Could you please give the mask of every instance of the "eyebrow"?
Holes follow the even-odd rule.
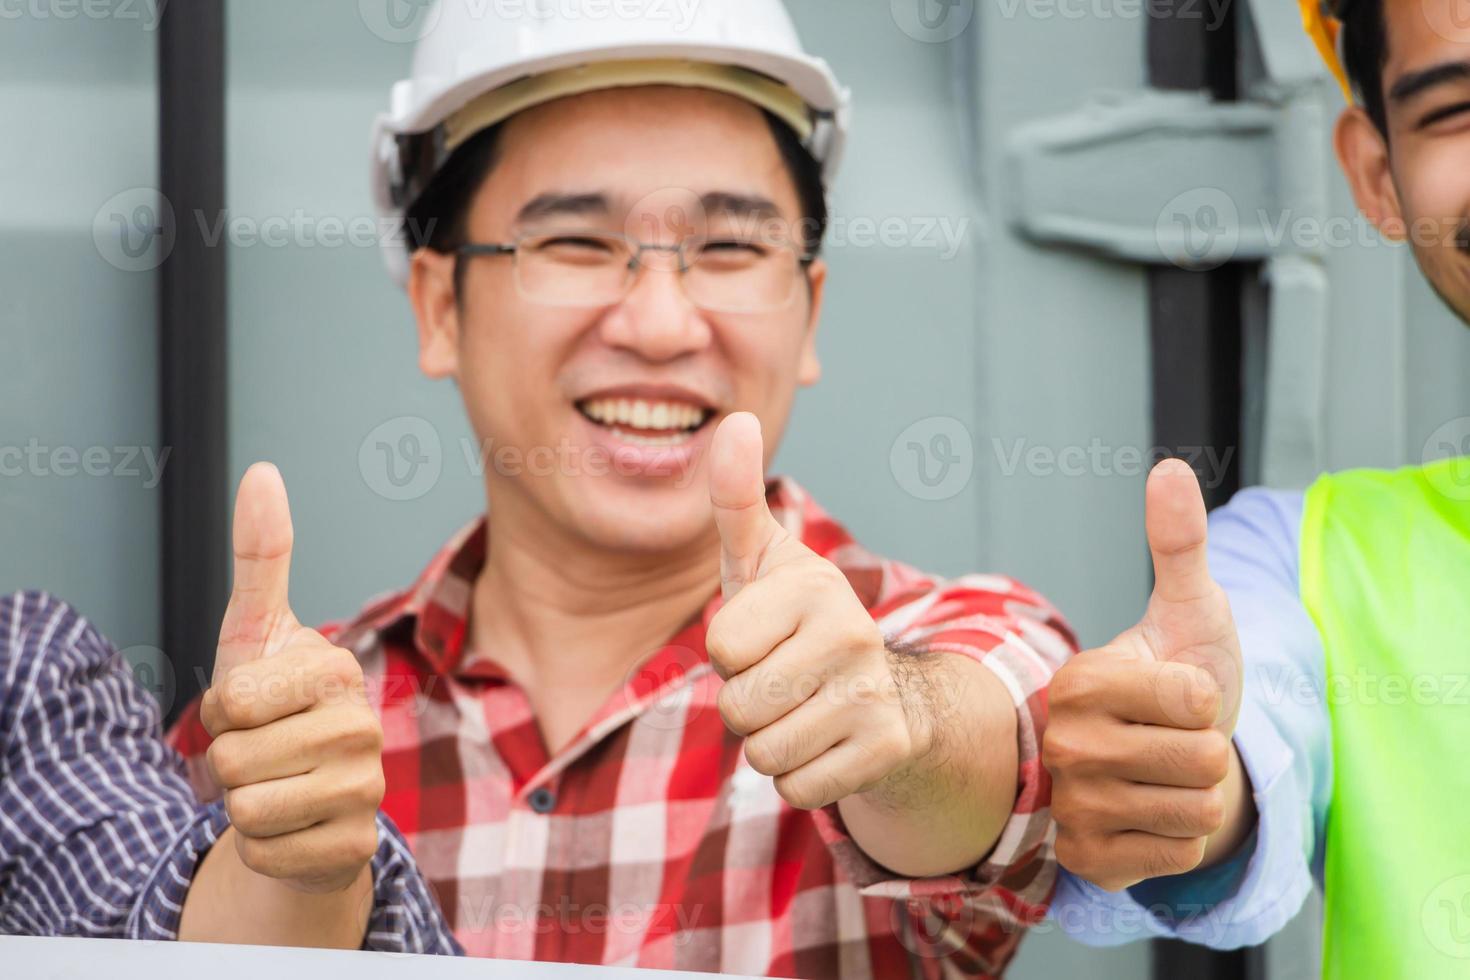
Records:
[[[701,198],[701,203],[706,213],[717,213],[736,217],[773,218],[780,216],[780,209],[772,200],[761,196],[718,191],[705,194]]]
[[[1444,63],[1404,75],[1394,83],[1389,92],[1389,100],[1395,103],[1403,103],[1422,94],[1427,90],[1443,85],[1470,79],[1470,60],[1464,60]]]
[[[547,193],[537,196],[521,208],[517,216],[517,222],[528,223],[555,216],[566,216],[605,215],[611,213],[611,205],[607,196],[600,193],[570,194],[559,193]]]
[[[516,217],[517,223],[531,223],[553,217],[570,216],[606,216],[612,212],[612,204],[608,195],[601,193],[565,193],[551,192],[539,195],[521,208]],[[763,196],[724,191],[714,191],[701,196],[700,203],[706,213],[761,219],[779,217],[780,209],[773,201]]]

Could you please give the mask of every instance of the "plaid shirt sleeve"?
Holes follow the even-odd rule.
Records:
[[[69,606],[43,593],[22,593],[0,598],[0,934],[175,939],[183,904],[197,864],[228,823],[221,806],[201,809],[185,779],[180,757],[161,740],[159,710],[152,697],[135,684],[125,661],[95,629]],[[380,817],[380,846],[374,859],[375,897],[366,948],[408,952],[457,952],[435,904],[394,826]]]
[[[363,948],[372,951],[418,954],[462,955],[462,949],[450,932],[433,897],[418,872],[404,840],[389,818],[380,813],[378,819],[379,846],[373,860],[374,900]],[[181,909],[197,865],[229,824],[222,802],[215,802],[197,813],[167,850],[165,859],[157,865],[139,890],[139,899],[126,921],[125,934],[128,939],[176,940]]]
[[[895,898],[907,912],[907,921],[895,923],[909,948],[923,947],[928,955],[949,959],[966,974],[999,974],[1027,928],[1043,920],[1056,883],[1057,869],[1053,852],[1054,828],[1049,812],[1050,780],[1039,758],[1046,717],[1046,691],[1052,676],[1077,649],[1075,638],[1061,617],[1043,598],[1011,580],[994,576],[970,576],[911,590],[872,610],[890,642],[929,651],[945,651],[973,658],[993,672],[1009,692],[1017,713],[1018,766],[1015,804],[995,846],[977,867],[962,875],[915,880],[898,877],[867,857],[848,834],[835,804],[816,813],[818,828],[834,859],[865,895]]]

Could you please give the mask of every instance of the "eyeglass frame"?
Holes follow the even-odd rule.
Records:
[[[526,231],[519,234],[509,243],[466,243],[459,246],[452,253],[457,259],[485,256],[513,256],[519,268],[521,245],[528,240],[538,238],[574,237],[580,234],[588,236],[620,240],[633,250],[628,266],[629,274],[622,299],[627,297],[641,270],[648,268],[641,257],[648,251],[672,253],[677,256],[681,288],[684,288],[684,276],[694,265],[688,261],[686,250],[690,242],[702,240],[696,237],[685,239],[674,245],[648,244],[623,233],[589,229],[570,229],[555,231]],[[811,267],[821,256],[815,252],[803,252],[788,244],[774,246],[792,252],[797,260],[799,269],[807,274]],[[519,274],[516,278],[517,289],[525,295]],[[555,306],[560,304],[547,303],[527,297],[544,305]],[[685,296],[693,301],[685,287]],[[775,307],[770,313],[785,307]],[[706,308],[695,302],[695,307]]]

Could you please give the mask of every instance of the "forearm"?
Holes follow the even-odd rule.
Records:
[[[309,894],[250,870],[242,862],[237,851],[234,828],[228,828],[202,860],[182,909],[178,938],[182,941],[346,949],[362,948],[373,904],[373,869],[367,866],[348,889],[322,894]]]
[[[1004,685],[990,670],[968,657],[947,653],[921,655],[910,685],[916,711],[924,713],[920,725],[929,744],[916,761],[868,790],[840,800],[838,807],[849,833],[869,857],[893,872],[910,878],[959,873],[977,865],[992,849],[1015,804],[1018,762],[1016,709]]]

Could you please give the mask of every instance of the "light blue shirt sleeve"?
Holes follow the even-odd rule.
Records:
[[[1112,894],[1063,870],[1049,916],[1070,936],[1089,945],[1108,946],[1149,938],[1174,938],[1223,950],[1262,943],[1291,920],[1321,874],[1324,834],[1331,789],[1330,728],[1325,697],[1325,661],[1320,636],[1300,600],[1298,558],[1304,495],[1256,489],[1243,492],[1210,519],[1209,560],[1212,574],[1227,593],[1240,636],[1245,666],[1243,704],[1233,740],[1250,779],[1258,815],[1256,832],[1224,881],[1217,868],[1149,882],[1147,887]]]

